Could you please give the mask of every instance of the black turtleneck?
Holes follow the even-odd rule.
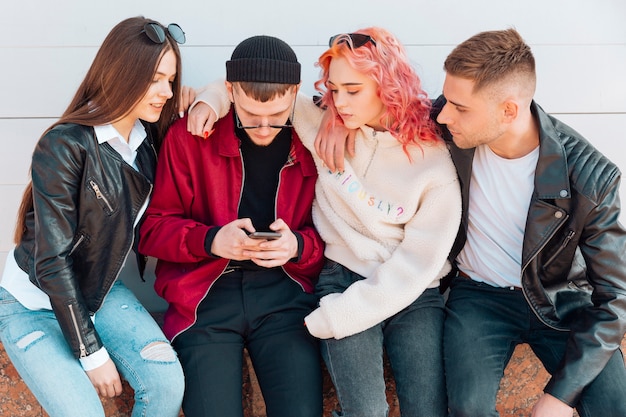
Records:
[[[256,231],[269,231],[269,226],[275,219],[275,203],[280,171],[286,163],[290,152],[292,132],[290,127],[280,131],[272,142],[266,146],[259,146],[253,143],[244,129],[236,129],[237,136],[241,141],[241,150],[244,168],[244,180],[243,191],[238,214],[239,218],[251,218]]]

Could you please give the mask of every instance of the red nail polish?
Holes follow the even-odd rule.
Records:
[[[209,134],[209,132],[208,131],[204,131],[203,134],[205,140],[208,138]]]

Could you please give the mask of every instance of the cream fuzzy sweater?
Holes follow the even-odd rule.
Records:
[[[451,269],[447,257],[457,233],[461,216],[461,197],[456,171],[444,142],[409,146],[412,162],[410,162],[401,145],[389,132],[377,132],[365,125],[357,132],[355,157],[346,157],[344,173],[331,173],[316,154],[313,145],[323,113],[310,98],[299,93],[293,123],[296,131],[305,145],[313,154],[319,173],[313,210],[314,222],[326,245],[325,256],[366,278],[353,283],[345,292],[326,295],[319,301],[319,307],[306,317],[306,325],[311,334],[320,338],[343,338],[363,331],[396,314],[417,299],[425,289],[438,287],[440,279]],[[206,102],[223,118],[230,105],[223,82],[208,85],[198,96],[198,101]]]

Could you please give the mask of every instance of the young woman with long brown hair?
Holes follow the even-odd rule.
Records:
[[[122,393],[121,377],[125,378],[136,392],[133,416],[178,416],[182,399],[184,381],[179,361],[160,328],[118,276],[135,243],[135,229],[151,196],[158,140],[175,117],[180,91],[181,58],[177,43],[184,43],[184,33],[176,23],[166,27],[153,20],[137,17],[124,20],[114,27],[103,42],[87,74],[66,111],[41,137],[33,153],[31,171],[32,180],[25,193],[19,213],[15,248],[8,256],[0,287],[0,340],[21,376],[50,416],[105,416],[99,396],[112,397]],[[146,263],[138,256],[140,271]]]

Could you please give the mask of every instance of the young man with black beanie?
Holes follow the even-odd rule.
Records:
[[[153,197],[141,230],[140,249],[142,253],[158,258],[155,287],[158,294],[170,304],[165,315],[164,329],[178,353],[185,373],[186,387],[183,409],[186,417],[207,416],[231,417],[242,416],[242,355],[244,347],[248,350],[265,400],[267,416],[319,417],[322,413],[321,372],[317,341],[308,334],[303,319],[317,304],[312,291],[323,263],[323,243],[312,223],[311,211],[317,174],[313,160],[291,126],[294,104],[300,81],[300,65],[293,50],[282,40],[268,36],[255,36],[240,42],[226,63],[229,115],[216,123],[209,139],[194,136],[187,132],[185,118],[171,126],[161,149]],[[252,232],[269,232],[274,237],[254,238]]]

